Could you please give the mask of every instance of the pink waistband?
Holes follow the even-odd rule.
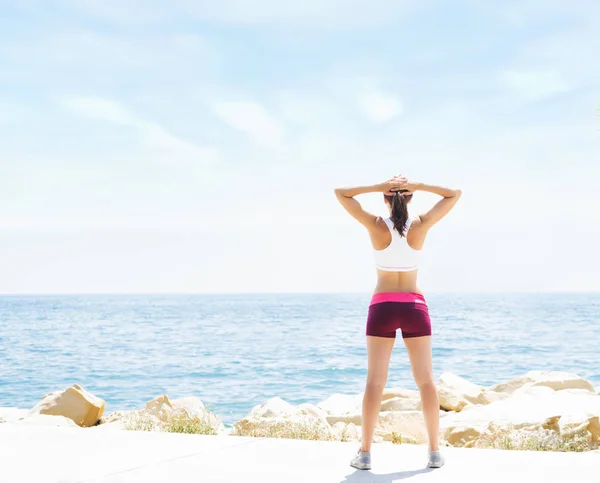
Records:
[[[408,292],[386,292],[382,293],[375,293],[372,298],[370,305],[385,302],[407,302],[426,303],[423,295],[418,293]]]

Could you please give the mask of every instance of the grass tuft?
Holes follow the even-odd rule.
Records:
[[[159,431],[159,425],[156,419],[152,417],[148,414],[144,412],[135,412],[126,415],[122,418],[125,420],[124,425],[124,430],[135,431]]]
[[[392,441],[391,439],[392,444],[402,444],[402,434],[400,433],[392,432]]]
[[[184,413],[176,413],[171,415],[163,425],[163,431],[175,433],[211,435],[215,435],[218,433],[211,424],[207,413],[202,418],[197,416],[191,417]]]
[[[218,431],[211,425],[210,416],[208,412],[202,417],[195,416],[191,417],[184,411],[174,411],[168,415],[166,421],[160,421],[143,411],[134,413],[127,416],[124,426],[125,430],[136,431],[157,431],[189,434],[216,435]]]
[[[239,436],[291,439],[332,441],[348,441],[349,439],[346,428],[342,431],[341,436],[337,436],[332,433],[330,428],[325,426],[318,421],[309,420],[293,421],[278,421],[274,422],[266,421],[257,423],[243,420],[235,424],[232,435]]]
[[[571,434],[561,436],[557,431],[546,429],[540,429],[535,431],[517,430],[514,427],[510,426],[502,429],[497,429],[490,433],[487,433],[481,436],[473,446],[477,448],[487,448],[507,450],[534,451],[575,452],[583,452],[597,449],[598,445],[591,442],[591,435],[585,430]]]

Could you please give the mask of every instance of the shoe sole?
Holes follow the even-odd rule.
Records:
[[[371,466],[364,466],[364,467],[353,465],[355,464],[350,464],[350,466],[356,469],[363,470],[370,470],[371,468]]]

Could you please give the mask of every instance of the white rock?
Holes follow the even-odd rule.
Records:
[[[327,419],[327,412],[323,409],[312,404],[306,403],[294,406],[279,397],[275,397],[260,405],[255,406],[247,416],[235,423],[234,427],[237,434],[253,436],[276,435],[291,435],[308,434],[317,435],[320,439],[332,439],[331,427]]]
[[[175,413],[182,412],[186,418],[190,419],[199,418],[197,419],[208,421],[209,425],[219,434],[223,434],[226,430],[225,426],[218,416],[208,410],[200,399],[196,397],[187,397],[173,400],[171,402],[174,409]]]
[[[267,401],[254,407],[251,411],[248,417],[259,418],[274,418],[292,416],[297,413],[296,407],[279,397],[273,397]]]
[[[588,425],[587,429],[591,434],[593,444],[594,443],[600,443],[600,416],[594,416],[589,418],[588,419]]]
[[[420,394],[418,390],[408,390],[400,388],[388,388],[383,390],[382,401],[386,401],[388,399],[397,398],[420,399]]]
[[[551,396],[555,392],[552,388],[545,386],[537,386],[529,383],[520,387],[513,392],[512,392],[511,396],[527,395],[537,397]]]
[[[94,426],[99,421],[103,414],[105,406],[105,401],[84,390],[81,386],[74,384],[72,387],[49,394],[42,399],[35,407],[31,409],[30,414],[42,414],[49,415],[64,416],[71,419],[80,426],[85,427]]]
[[[166,422],[173,411],[174,407],[167,395],[161,395],[148,402],[147,401],[145,409],[147,413],[162,422]]]
[[[382,402],[380,411],[404,411],[421,410],[421,399],[416,399],[400,397],[395,397],[386,400]]]
[[[312,418],[328,426],[327,413],[323,410],[315,405],[307,403],[304,403],[296,406],[296,412],[304,416]]]
[[[190,417],[197,416],[201,416],[205,414],[207,410],[204,404],[199,398],[195,397],[186,397],[172,400],[171,401],[172,406],[176,409],[181,409],[187,412]]]
[[[460,411],[470,405],[488,404],[501,398],[501,397],[493,393],[489,393],[485,388],[472,383],[461,377],[451,373],[446,372],[441,375],[438,387],[438,391],[441,407],[447,410],[456,411]]]
[[[590,424],[590,421],[586,419],[584,420],[580,420],[572,418],[564,418],[566,419],[559,418],[558,426],[560,434],[564,437],[568,437],[588,430],[587,429]]]
[[[102,425],[114,425],[114,430],[118,427],[124,429],[133,427],[135,428],[158,431],[168,430],[168,425],[175,419],[192,420],[197,418],[204,421],[218,434],[223,434],[225,431],[225,426],[216,414],[210,412],[204,405],[200,399],[193,397],[189,397],[172,400],[169,399],[167,395],[161,395],[146,403],[146,408],[140,411],[118,412],[112,414],[101,421]]]
[[[485,430],[482,426],[472,426],[466,425],[464,426],[454,426],[447,429],[444,435],[444,439],[451,445],[460,447],[472,445],[475,441],[481,437]]]
[[[487,402],[484,396],[484,388],[475,384],[474,384],[459,376],[445,371],[440,377],[439,386],[458,393],[469,402],[473,404],[485,404]]]
[[[387,411],[381,413],[374,433],[385,441],[392,441],[395,433],[400,436],[405,440],[419,444],[427,442],[428,439],[422,412],[420,411]]]
[[[564,394],[585,395],[596,395],[592,392],[586,389],[564,389],[559,391],[561,392],[559,393]],[[538,387],[540,386],[535,386]]]
[[[331,415],[340,415],[360,412],[362,404],[362,394],[353,395],[339,394],[334,394],[325,400],[317,404],[318,407]]]
[[[525,376],[521,376],[508,382],[498,384],[489,388],[490,391],[507,394],[511,394],[516,390],[526,385],[537,386],[545,386],[557,391],[568,389],[582,389],[588,392],[595,392],[591,383],[575,374],[562,372],[538,371],[530,371]]]
[[[330,440],[332,436],[331,433],[331,426],[325,421],[318,420],[310,416],[306,416],[299,413],[295,415],[289,415],[284,417],[264,418],[246,417],[235,423],[234,427],[237,434],[245,436],[274,437],[290,437],[296,439],[300,438],[307,439],[317,439]]]
[[[464,433],[476,438],[482,433],[486,431],[490,425],[500,428],[512,426],[516,429],[527,428],[533,430],[542,428],[558,430],[560,420],[567,424],[576,423],[581,424],[585,421],[595,429],[595,417],[600,416],[600,397],[589,393],[572,393],[565,391],[550,391],[544,390],[535,395],[524,392],[514,394],[509,398],[486,405],[476,406],[467,411],[449,414],[441,420],[440,427],[445,439],[449,441],[461,440],[466,443],[464,435],[457,436],[457,433]]]
[[[357,426],[361,426],[362,417],[361,413],[354,413],[356,414],[336,415],[330,415],[326,416],[326,419],[330,425],[334,425],[340,422],[347,424],[353,424]]]

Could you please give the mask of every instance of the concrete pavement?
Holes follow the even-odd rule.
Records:
[[[445,448],[446,466],[436,470],[425,469],[426,450],[424,446],[381,444],[373,445],[373,471],[356,471],[347,464],[358,447],[356,442],[350,443],[247,438],[228,436],[206,436],[74,428],[31,426],[6,423],[0,425],[0,483],[131,483],[135,482],[212,483],[252,482],[271,483],[390,483],[404,480],[418,482],[441,482],[572,483],[600,482],[600,452],[586,453],[511,452],[507,451]]]

